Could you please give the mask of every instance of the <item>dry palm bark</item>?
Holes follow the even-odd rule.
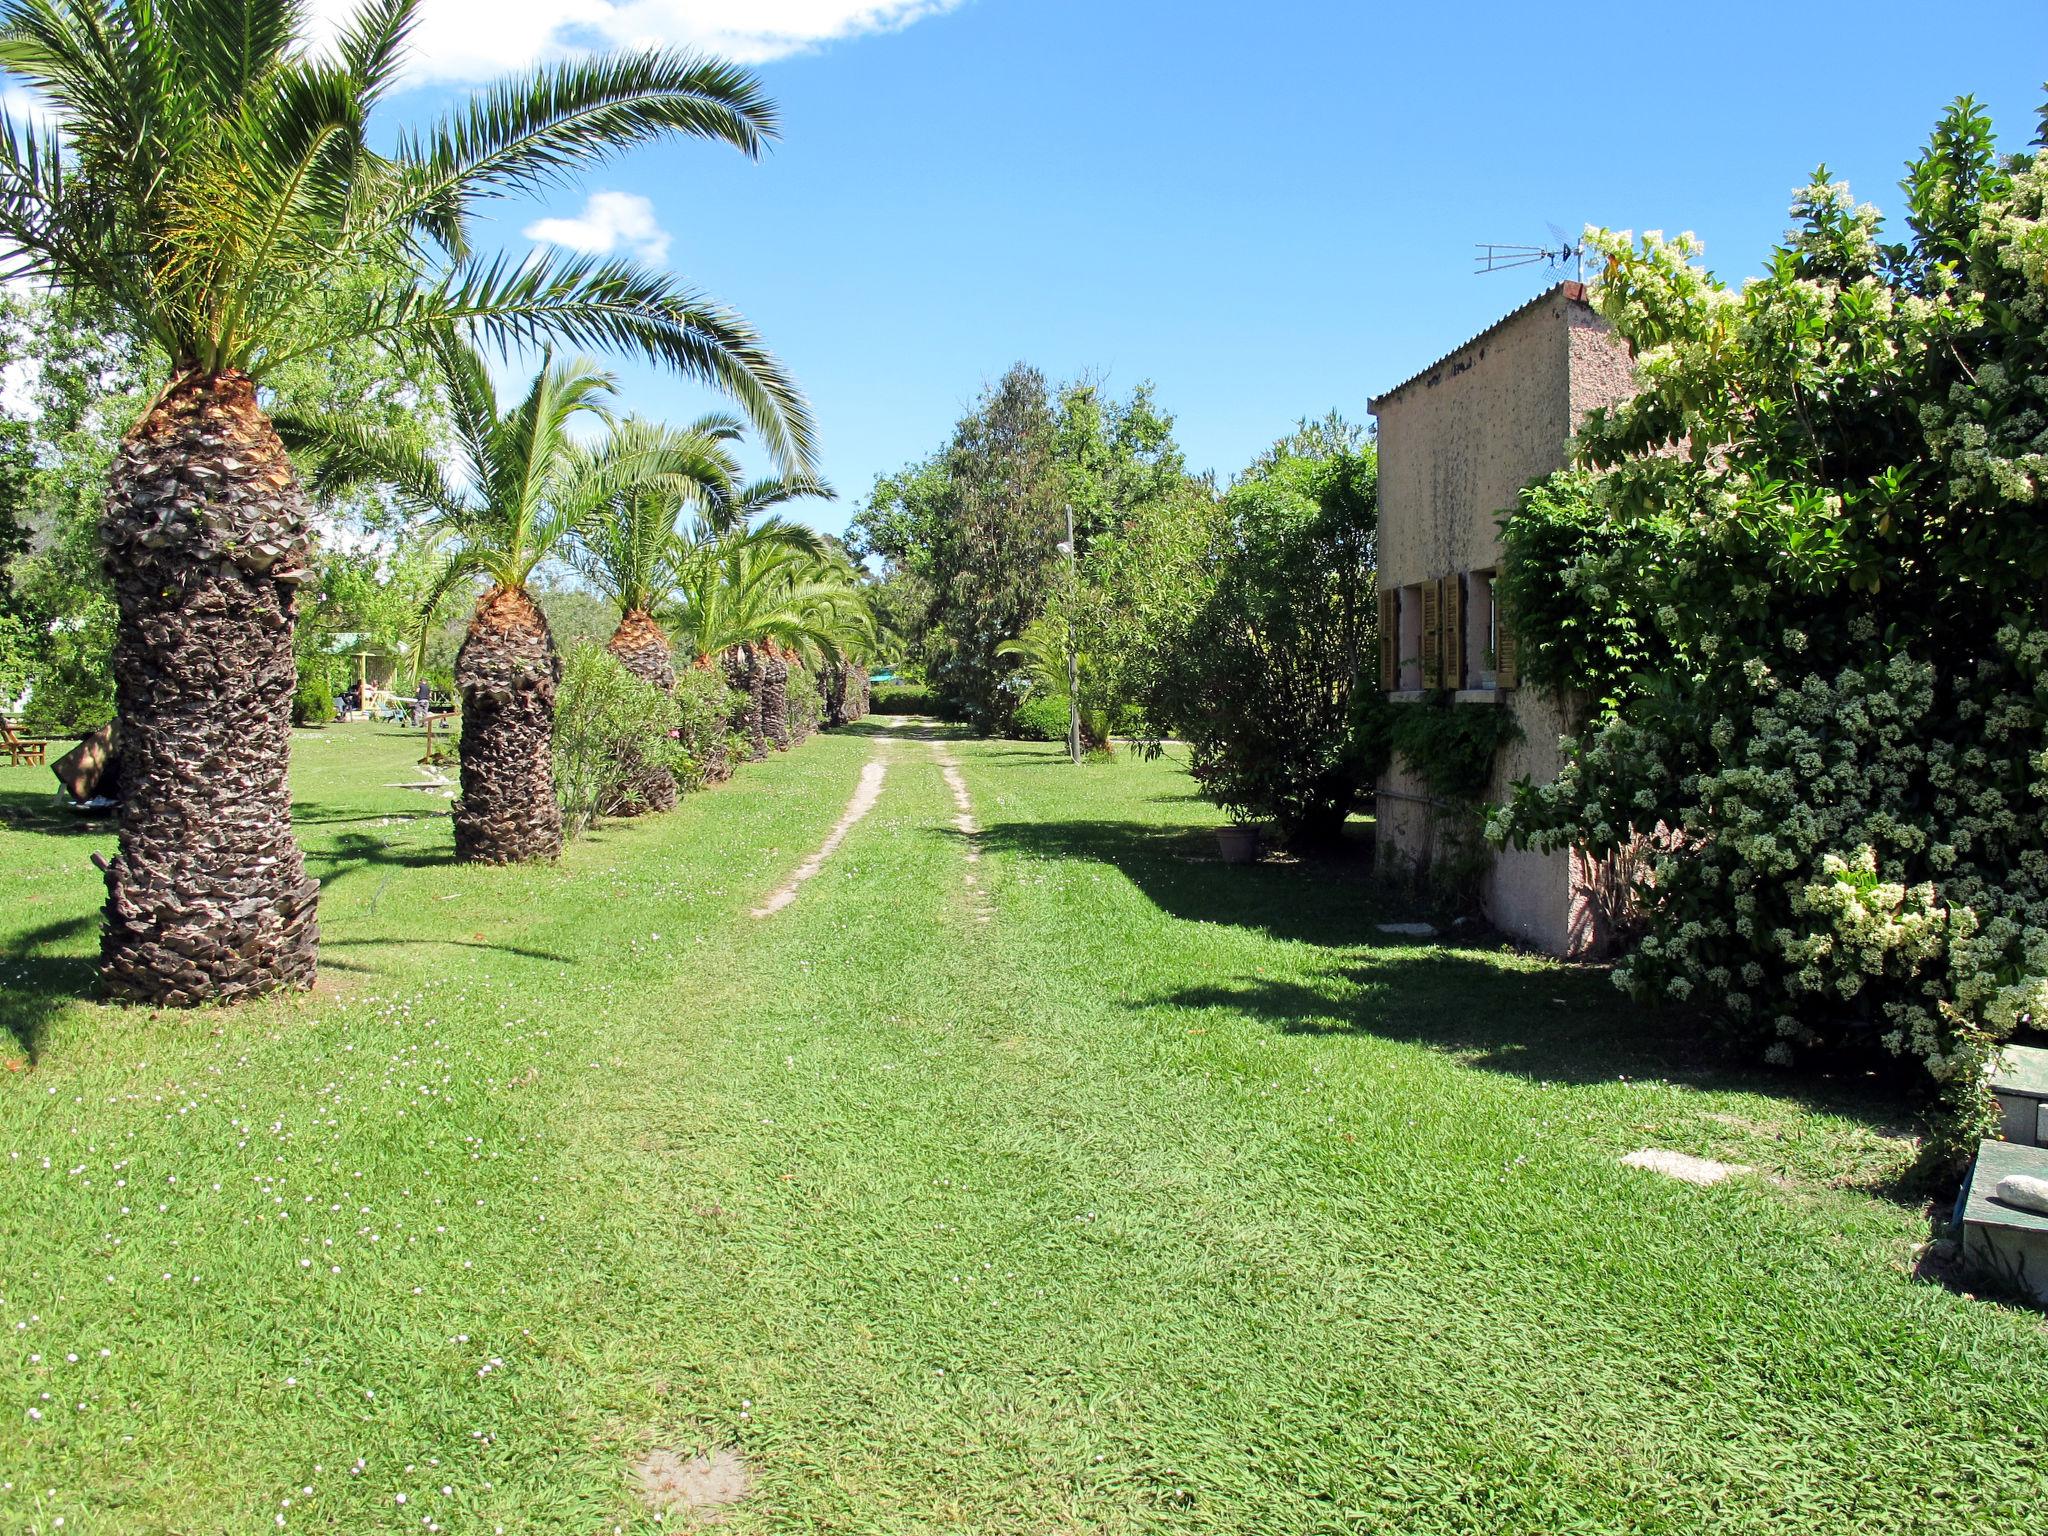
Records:
[[[762,730],[769,742],[778,750],[788,750],[792,743],[787,695],[790,662],[780,655],[772,641],[763,648],[760,656],[763,678],[761,693]]]
[[[480,601],[456,661],[455,680],[462,697],[462,726],[459,746],[461,795],[453,808],[457,857],[465,862],[502,863],[554,859],[562,849],[562,821],[554,788],[551,751],[555,703],[561,668],[544,615],[525,591],[498,586]]]
[[[101,531],[121,622],[113,655],[127,789],[120,812],[118,853],[105,867],[108,896],[102,940],[101,982],[112,997],[173,1006],[228,1001],[313,982],[317,953],[316,892],[292,833],[288,777],[297,585],[307,576],[308,511],[292,466],[246,375],[232,372],[179,379],[123,439],[112,471]]]
[[[674,693],[676,678],[669,637],[645,610],[633,609],[623,616],[607,647],[630,673],[667,694]],[[678,788],[672,772],[664,766],[638,768],[629,773],[624,814],[669,811],[678,804]]]
[[[751,646],[742,644],[728,651],[724,657],[728,685],[743,696],[743,702],[735,714],[734,727],[747,736],[749,743],[749,761],[762,761],[767,756],[764,712],[766,675],[762,656]]]

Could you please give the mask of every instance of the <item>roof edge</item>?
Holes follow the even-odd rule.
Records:
[[[1588,304],[1586,284],[1566,279],[1538,293],[1467,339],[1384,391],[1368,399],[1367,408],[1370,414],[1377,415],[1382,404],[1443,367],[1458,355],[1491,336],[1503,327],[1544,303],[1560,298],[1568,302]]]

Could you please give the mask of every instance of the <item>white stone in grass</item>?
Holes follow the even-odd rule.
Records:
[[[1647,1169],[1696,1186],[1711,1186],[1734,1176],[1755,1171],[1747,1165],[1727,1164],[1662,1148],[1643,1148],[1630,1153],[1622,1158],[1624,1165]]]
[[[1377,931],[1389,935],[1417,937],[1434,937],[1438,933],[1435,926],[1425,922],[1384,922],[1376,925]]]
[[[2048,1215],[2048,1179],[2020,1174],[2003,1177],[1995,1187],[1994,1198],[2003,1204]]]

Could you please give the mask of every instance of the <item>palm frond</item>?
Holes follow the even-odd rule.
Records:
[[[435,283],[387,288],[354,325],[355,333],[377,339],[458,327],[505,353],[558,341],[592,351],[617,350],[635,354],[718,389],[739,404],[772,457],[792,474],[809,472],[816,434],[803,393],[750,326],[736,314],[665,275],[606,258],[536,255],[519,264],[502,255],[486,262],[460,263]],[[332,338],[318,337],[280,355],[316,351]]]

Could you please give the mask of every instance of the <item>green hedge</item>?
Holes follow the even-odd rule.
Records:
[[[880,715],[905,715],[928,714],[935,712],[934,702],[929,690],[922,685],[891,683],[875,685],[871,693],[869,713]]]

